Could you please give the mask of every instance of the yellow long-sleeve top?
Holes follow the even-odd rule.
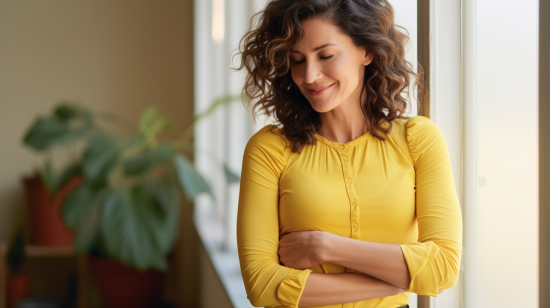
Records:
[[[449,154],[443,134],[435,124],[425,117],[418,116],[407,119],[393,120],[393,128],[383,141],[367,133],[348,143],[331,142],[318,134],[316,145],[306,145],[300,153],[292,153],[288,142],[276,126],[268,125],[251,137],[244,152],[237,223],[237,239],[241,270],[249,300],[255,306],[297,307],[309,273],[340,273],[357,271],[327,263],[303,270],[291,269],[280,264],[278,256],[279,236],[284,233],[313,230],[322,231],[362,241],[399,244],[410,272],[411,281],[408,291],[422,295],[438,296],[438,290],[451,288],[456,282],[461,258],[462,230],[461,212],[454,184]],[[409,292],[399,295],[323,307],[392,308],[406,304],[409,300]]]

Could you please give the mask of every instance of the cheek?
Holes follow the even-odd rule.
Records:
[[[303,75],[299,68],[295,67],[291,67],[291,75],[292,79],[296,85],[300,85],[303,79]]]
[[[350,59],[343,58],[336,61],[328,68],[327,66],[327,75],[330,75],[331,78],[338,80],[343,91],[347,92],[350,91],[354,91],[357,87],[359,83],[361,78],[360,74],[364,68],[356,63]]]
[[[326,66],[325,70],[325,74],[329,77],[333,79],[338,80],[341,86],[347,87],[352,86],[350,82],[354,83],[358,76],[355,76],[355,72],[357,72],[357,68],[348,57],[342,57],[337,59],[336,59]]]
[[[346,62],[344,58],[339,58],[330,62],[324,67],[324,71],[325,75],[331,78],[336,80],[340,80],[345,79],[346,73]]]

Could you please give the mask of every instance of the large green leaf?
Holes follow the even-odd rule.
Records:
[[[168,253],[172,246],[172,241],[174,234],[174,218],[179,218],[174,215],[179,212],[173,203],[167,208],[162,206],[156,196],[151,193],[143,186],[137,186],[133,191],[134,203],[143,215],[141,218],[143,219],[142,224],[143,228],[149,231],[155,247],[164,254]],[[169,189],[165,182],[164,188],[165,190]]]
[[[139,217],[135,210],[131,194],[125,190],[113,190],[108,193],[102,208],[100,229],[102,241],[107,254],[118,259],[127,264],[140,268],[145,267],[149,261],[154,248],[150,245],[150,241],[147,236],[139,226]]]
[[[157,199],[162,207],[168,212],[173,208],[179,209],[181,204],[181,189],[177,182],[178,181],[173,180],[171,176],[167,176],[154,182],[154,192]]]
[[[176,152],[174,148],[168,144],[164,143],[152,148],[148,148],[134,156],[126,160],[123,165],[125,174],[129,176],[133,176],[142,174],[147,172],[157,164],[167,162],[172,160]]]
[[[106,179],[118,164],[122,153],[125,149],[137,143],[138,141],[134,139],[124,139],[107,135],[98,135],[91,139],[83,157],[83,172],[86,177],[93,180],[100,178]]]
[[[130,192],[123,190],[112,190],[107,195],[102,210],[101,227],[102,239],[108,254],[131,266],[141,269],[154,267],[164,271],[167,267],[165,257],[171,247],[169,245],[172,230],[167,222],[169,218],[157,201],[143,186],[137,186]]]
[[[74,190],[66,196],[61,211],[63,219],[69,228],[75,230],[79,228],[80,218],[84,216],[88,211],[88,207],[92,206],[95,195],[95,191],[89,183],[85,181]]]
[[[43,117],[39,117],[24,137],[23,142],[30,147],[38,151],[43,151],[57,145],[61,145],[71,141],[73,141],[85,135],[90,132],[92,128],[88,126],[73,128],[68,123],[56,118]]]
[[[98,236],[99,211],[105,189],[95,190],[89,182],[84,182],[66,197],[62,209],[62,216],[65,222],[75,233],[75,250],[81,252],[87,252],[91,250]]]
[[[166,177],[155,182],[155,194],[158,201],[166,215],[167,232],[169,236],[162,239],[163,243],[162,242],[163,247],[168,247],[168,250],[172,248],[177,237],[180,217],[181,201],[181,189],[176,181],[175,181],[170,177]]]
[[[226,179],[227,182],[230,183],[237,183],[240,181],[240,177],[230,170],[228,166],[224,162],[223,169],[224,167],[224,172]]]
[[[191,200],[201,193],[205,193],[209,194],[214,199],[210,185],[206,181],[198,172],[195,168],[193,163],[183,155],[180,154],[175,156],[175,164],[179,180],[184,189],[187,198]]]
[[[66,122],[74,120],[79,120],[83,122],[81,124],[91,125],[92,121],[92,117],[90,112],[84,108],[76,104],[66,101],[62,101],[55,107],[54,112],[54,117],[62,121]]]
[[[95,206],[89,208],[88,218],[82,220],[82,227],[75,231],[74,247],[77,252],[81,252],[86,253],[90,252],[94,247],[98,239],[99,223],[98,219],[99,211],[99,207]]]

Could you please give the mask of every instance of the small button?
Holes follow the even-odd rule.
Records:
[[[355,208],[357,206],[357,202],[352,202],[352,204]]]
[[[356,229],[357,229],[357,224],[353,224],[353,228]]]
[[[345,162],[349,161],[348,160],[348,157],[346,156],[345,156],[341,159]]]
[[[345,144],[344,146],[343,144],[338,147],[342,150],[346,149],[345,148]]]
[[[348,179],[347,178],[346,183],[351,184],[352,182],[352,180],[351,179]]]

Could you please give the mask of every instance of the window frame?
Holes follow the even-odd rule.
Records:
[[[418,10],[418,57],[419,63],[424,69],[425,90],[419,93],[419,114],[430,118],[444,133],[450,153],[455,183],[464,217],[466,205],[465,203],[464,176],[462,161],[463,157],[463,125],[464,119],[463,112],[464,104],[463,85],[464,81],[463,52],[463,26],[464,22],[462,13],[464,2],[469,1],[451,0],[447,1],[425,0],[417,0]],[[461,266],[461,273],[455,286],[436,297],[418,296],[418,308],[434,308],[438,306],[448,308],[458,308],[462,306],[462,284],[463,266]],[[464,252],[461,260],[464,262]]]

